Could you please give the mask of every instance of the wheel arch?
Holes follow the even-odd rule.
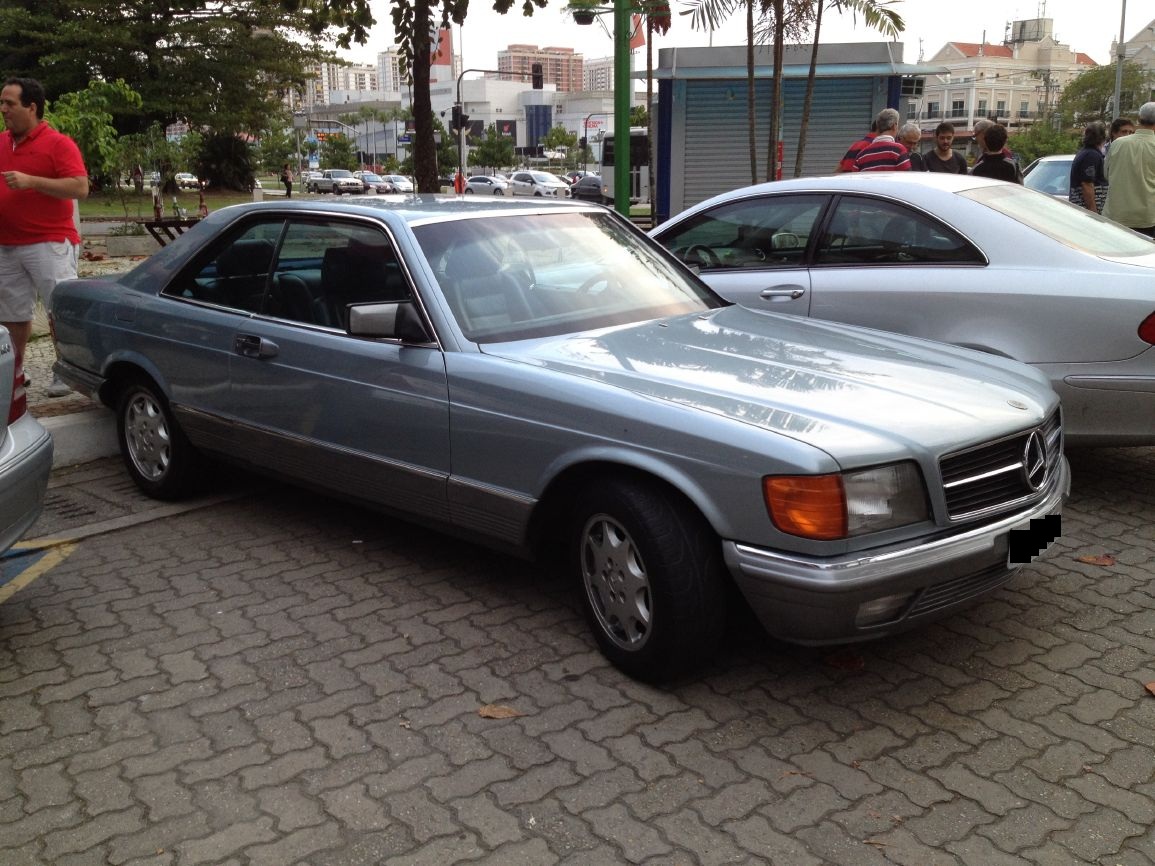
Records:
[[[98,392],[101,403],[115,410],[120,393],[128,382],[146,379],[158,388],[167,401],[169,397],[169,391],[165,384],[164,378],[152,363],[146,359],[126,356],[113,357],[106,365],[103,374],[104,381]]]
[[[710,519],[711,508],[702,506],[706,499],[702,490],[684,477],[679,478],[675,473],[606,458],[600,458],[574,463],[566,467],[551,480],[540,497],[531,517],[528,536],[532,541],[534,558],[547,559],[551,552],[560,552],[570,509],[580,491],[607,479],[624,480],[653,487],[689,509],[717,537],[717,523]]]

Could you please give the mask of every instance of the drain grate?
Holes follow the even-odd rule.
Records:
[[[97,510],[87,503],[78,501],[77,497],[64,493],[57,492],[46,495],[44,502],[44,510],[64,519],[74,519],[92,516],[97,514]]]

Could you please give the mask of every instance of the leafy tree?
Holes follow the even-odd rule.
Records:
[[[117,133],[113,123],[113,110],[118,108],[127,109],[139,108],[142,98],[122,80],[112,82],[90,81],[84,90],[65,94],[49,105],[45,118],[52,126],[73,138],[81,151],[88,173],[102,185],[116,177],[120,147]]]
[[[286,161],[295,167],[297,160],[297,143],[295,131],[282,125],[278,125],[273,128],[264,132],[255,148],[257,161],[260,168],[267,172],[278,172]]]
[[[558,125],[550,129],[540,140],[540,144],[547,150],[558,150],[563,149],[568,150],[574,148],[578,142],[578,136],[574,133],[570,132],[562,126]]]
[[[285,7],[268,0],[232,0],[208,5],[199,0],[137,0],[129,5],[78,0],[7,0],[0,8],[0,58],[7,73],[34,76],[43,82],[50,97],[85,89],[89,80],[123,81],[141,96],[142,105],[116,115],[116,126],[122,133],[144,131],[153,121],[166,124],[182,119],[194,128],[211,127],[217,131],[255,133],[269,126],[269,119],[281,113],[281,97],[290,87],[303,87],[305,74],[312,64],[332,56],[316,40],[329,25],[342,23],[363,34],[370,21],[366,0],[317,0],[308,4],[285,0]],[[364,8],[364,22],[358,21],[356,9]]]
[[[330,133],[321,144],[320,151],[320,159],[324,168],[342,168],[355,171],[359,166],[353,141],[343,134],[336,134]]]
[[[811,58],[800,125],[794,173],[795,178],[801,175],[816,76],[817,57],[820,40],[822,17],[825,7],[841,12],[851,12],[856,23],[860,13],[867,27],[875,30],[892,39],[896,39],[906,26],[900,15],[889,7],[899,0],[814,0],[814,19]]]
[[[1050,123],[1039,122],[1031,125],[1009,137],[1008,145],[1024,168],[1039,157],[1055,154],[1069,154],[1077,151],[1081,144],[1081,135],[1063,130],[1056,130]]]
[[[472,151],[471,164],[496,171],[505,166],[513,165],[514,159],[514,145],[510,138],[498,135],[495,124],[490,124],[483,139]]]
[[[646,106],[631,106],[629,119],[631,127],[648,127],[650,118]]]
[[[1112,111],[1111,102],[1113,98],[1116,76],[1116,68],[1114,64],[1095,67],[1084,71],[1066,85],[1059,101],[1059,111],[1065,123],[1085,123],[1096,120],[1109,121],[1119,115],[1135,118],[1139,106],[1150,99],[1155,83],[1155,71],[1130,61],[1124,61],[1120,97],[1121,111]]]
[[[198,175],[207,186],[238,190],[245,190],[252,188],[254,177],[254,160],[252,151],[246,142],[234,134],[223,132],[214,132],[205,136],[198,160]]]

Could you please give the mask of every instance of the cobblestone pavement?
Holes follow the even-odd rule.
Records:
[[[842,650],[809,650],[776,643],[743,624],[702,674],[659,690],[624,678],[596,652],[568,586],[534,568],[356,508],[287,488],[224,477],[218,499],[174,507],[136,495],[113,460],[54,477],[51,506],[34,534],[62,541],[0,565],[41,575],[0,604],[0,863],[9,866],[256,864],[717,864],[1149,864],[1155,861],[1155,696],[1144,687],[1155,680],[1155,449],[1075,454],[1075,490],[1059,546],[993,598],[964,614],[908,635]],[[512,718],[486,718],[485,705],[509,707]],[[1106,566],[1077,561],[1108,553]]]

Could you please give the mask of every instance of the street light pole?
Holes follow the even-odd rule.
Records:
[[[1113,119],[1122,115],[1122,109],[1120,104],[1123,69],[1125,58],[1125,46],[1124,42],[1125,36],[1126,0],[1122,0],[1121,4],[1122,8],[1119,39],[1117,45],[1117,58],[1114,94]]]
[[[632,82],[630,76],[630,9],[628,0],[613,0],[614,38],[614,123],[615,127],[614,172],[614,209],[628,218],[630,211],[630,153],[631,147],[630,124],[630,106],[632,90]]]

